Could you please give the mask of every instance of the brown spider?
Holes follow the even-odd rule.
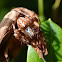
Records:
[[[45,55],[49,54],[47,52],[46,40],[42,32],[38,23],[39,18],[38,18],[35,16],[33,15],[35,14],[34,11],[32,16],[28,15],[30,14],[25,13],[22,11],[13,10],[15,11],[20,13],[20,14],[17,20],[15,21],[17,22],[13,21],[12,24],[14,32],[14,34],[15,38],[24,43],[28,45],[28,46],[31,45],[32,45],[32,47],[36,50],[39,55],[40,59],[42,57],[44,61],[45,62],[44,58],[43,57],[43,53]],[[26,11],[27,11],[27,10],[26,9]]]

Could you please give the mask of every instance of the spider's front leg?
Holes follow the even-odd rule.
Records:
[[[14,32],[14,35],[17,39],[18,33],[19,35],[19,30],[15,28],[15,23],[13,21],[12,24]]]

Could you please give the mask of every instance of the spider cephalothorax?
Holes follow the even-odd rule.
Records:
[[[27,44],[28,45],[32,45],[35,50],[36,50],[39,55],[39,57],[43,57],[42,56],[41,52],[42,53],[45,55],[47,55],[47,45],[46,47],[47,43],[46,45],[46,40],[42,32],[38,23],[39,18],[38,17],[34,12],[29,10],[25,8],[25,10],[22,9],[24,8],[17,8],[13,10],[20,13],[20,14],[16,21],[16,24],[13,20],[12,26],[13,24],[14,35],[16,38],[17,39],[22,42]],[[18,9],[18,10],[17,11],[17,9]]]

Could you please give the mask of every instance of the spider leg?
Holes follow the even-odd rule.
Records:
[[[15,38],[17,38],[19,30],[15,28],[15,24],[13,23],[12,22],[13,30],[14,30],[14,34]]]
[[[14,36],[17,38],[19,30],[15,28],[15,24],[13,22],[12,24],[14,32]]]

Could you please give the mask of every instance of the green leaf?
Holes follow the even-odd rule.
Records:
[[[56,24],[55,23],[50,20],[52,19],[47,20],[47,21],[42,23],[41,28],[44,33],[44,34],[46,38],[47,42],[48,46],[47,44],[48,50],[48,54],[49,55],[45,56],[46,61],[49,62],[62,62],[62,31],[61,27]]]
[[[27,58],[27,62],[43,62],[42,58],[40,59],[39,60],[39,55],[37,53],[33,48],[33,47],[29,45],[28,49]]]

